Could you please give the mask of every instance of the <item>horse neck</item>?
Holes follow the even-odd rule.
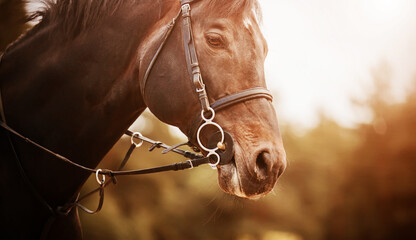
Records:
[[[2,92],[4,107],[8,124],[27,137],[74,161],[94,168],[124,132],[146,107],[139,92],[138,65],[139,45],[153,25],[162,17],[163,12],[150,1],[140,1],[134,10],[121,7],[98,26],[69,40],[64,40],[66,36],[52,37],[58,26],[42,23],[12,46],[4,56],[0,69],[0,88]],[[40,193],[48,198],[52,198],[52,202],[61,202],[80,188],[88,175],[66,165],[22,142],[17,142],[23,166],[27,171],[29,178],[33,180],[35,186],[42,186],[45,192]],[[48,193],[52,189],[62,193],[59,199]],[[62,188],[62,182],[66,181],[67,188]],[[48,166],[40,170],[39,165]],[[36,176],[44,176],[43,180]],[[76,180],[72,176],[80,176]]]

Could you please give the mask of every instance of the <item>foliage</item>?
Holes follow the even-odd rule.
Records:
[[[371,124],[363,124],[356,131],[362,139],[362,143],[353,153],[352,159],[345,166],[345,170],[351,176],[341,185],[342,197],[332,202],[331,229],[328,233],[329,239],[416,239],[416,233],[416,179],[416,143],[414,139],[416,135],[416,102],[415,96],[416,84],[412,89],[405,103],[390,105],[387,100],[390,81],[381,70],[375,77],[375,91],[367,101],[373,112],[374,118]]]

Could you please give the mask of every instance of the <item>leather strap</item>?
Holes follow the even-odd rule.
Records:
[[[141,90],[142,96],[144,99],[146,85],[151,71],[157,59],[172,31],[174,26],[176,25],[176,22],[182,12],[182,7],[183,5],[198,1],[199,0],[181,0],[181,8],[177,14],[167,26],[167,29],[162,39],[162,41],[153,57],[152,58],[147,68],[144,76],[142,82],[142,86]],[[185,44],[185,39],[191,40],[192,36],[192,32],[188,30],[191,28],[187,28],[187,35],[190,37],[184,38],[184,42]],[[190,75],[192,75],[192,68],[191,70],[190,66],[188,62],[188,70]],[[185,53],[188,49],[188,46],[185,46]],[[194,56],[196,56],[196,53],[194,53]],[[193,41],[192,39],[192,43],[193,45]],[[190,24],[190,19],[189,22]],[[183,33],[184,35],[184,30]]]
[[[124,159],[123,160],[118,169],[119,170],[123,169],[129,159],[130,159],[131,155],[135,149],[136,147],[136,145],[135,144],[131,144],[129,149],[125,155]]]
[[[197,55],[196,50],[195,43],[193,37],[191,21],[191,9],[189,4],[187,2],[181,6],[183,19],[182,22],[182,30],[184,47],[187,65],[188,72],[192,83],[195,88],[195,91],[200,102],[201,108],[205,111],[209,111],[209,103],[208,98],[202,78]]]
[[[144,100],[145,94],[145,90],[147,81],[154,64],[155,63],[157,59],[172,31],[172,30],[176,23],[176,21],[180,15],[181,11],[180,9],[179,12],[177,14],[167,26],[167,29],[162,39],[162,41],[153,57],[152,58],[146,70],[142,83],[141,94],[142,92],[142,97]]]
[[[233,105],[246,101],[257,98],[265,98],[270,101],[274,100],[269,90],[266,89],[261,87],[257,87],[251,89],[245,90],[219,99],[212,103],[211,106],[216,112]]]

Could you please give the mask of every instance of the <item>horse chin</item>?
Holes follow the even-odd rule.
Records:
[[[220,165],[217,167],[218,171],[218,179],[219,185],[224,192],[234,195],[238,197],[253,200],[257,200],[266,195],[274,188],[272,186],[268,189],[261,188],[262,190],[261,192],[257,191],[255,192],[249,191],[245,191],[246,187],[242,185],[241,175],[233,161],[233,163],[228,164],[224,165]]]

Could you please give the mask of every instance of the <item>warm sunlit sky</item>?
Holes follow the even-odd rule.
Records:
[[[266,74],[268,87],[276,94],[275,102],[280,120],[305,126],[313,126],[317,120],[317,114],[319,110],[324,110],[327,115],[334,118],[343,125],[351,126],[358,121],[368,119],[368,114],[353,107],[350,101],[351,97],[362,98],[371,84],[371,70],[385,62],[391,67],[391,75],[395,85],[391,87],[396,94],[392,101],[399,101],[403,96],[403,90],[416,75],[416,0],[259,0],[263,11],[263,32],[269,44],[269,52],[266,62]]]

